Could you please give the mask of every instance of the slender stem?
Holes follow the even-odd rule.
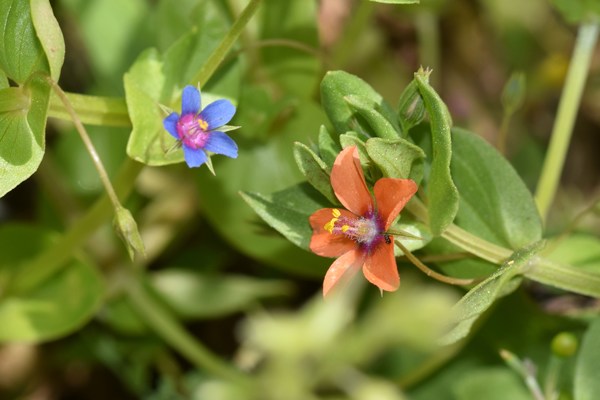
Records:
[[[66,95],[58,85],[49,77],[46,78],[56,94],[63,103],[73,122],[87,150],[90,155],[108,196],[115,210],[122,208],[122,207],[102,162],[88,134],[75,111],[69,101]]]
[[[15,276],[8,288],[8,292],[15,293],[22,293],[32,290],[59,271],[73,255],[73,254],[101,224],[105,222],[112,212],[111,204],[106,193],[104,194],[83,217],[77,220],[67,233],[54,244],[30,262],[20,267],[22,272]],[[128,158],[127,158],[116,177],[115,182],[115,189],[120,198],[126,198],[133,187],[133,183],[144,166]]]
[[[496,245],[468,232],[457,226],[452,224],[448,228],[442,235],[443,238],[469,252],[481,258],[496,264],[500,264],[512,254],[512,250]]]
[[[508,137],[508,130],[512,114],[505,110],[503,116],[497,139],[496,146],[499,152],[504,155],[506,154],[506,148]]]
[[[71,105],[76,111],[82,123],[90,125],[94,125],[116,127],[131,127],[131,122],[129,118],[126,102],[124,98],[116,97],[108,97],[94,96],[71,93],[64,93]],[[65,107],[63,102],[54,92],[50,98],[48,114],[49,117],[65,120],[70,120],[73,118]]]
[[[600,298],[600,274],[594,274],[582,269],[558,263],[544,258],[538,257],[538,259],[532,261],[524,272],[524,276],[529,279],[544,284],[591,297]]]
[[[558,398],[557,385],[563,363],[563,360],[552,354],[549,362],[547,368],[545,380],[544,385],[544,393],[546,400],[554,400]]]
[[[442,234],[443,238],[456,245],[463,250],[468,252],[481,258],[496,264],[500,264],[512,254],[512,250],[496,245],[478,237],[464,230],[456,225],[452,224]],[[418,219],[427,224],[429,219],[427,207],[417,198],[413,198],[406,206],[409,211]]]
[[[234,23],[229,31],[222,40],[206,62],[191,81],[195,84],[197,82],[202,88],[221,63],[249,21],[256,11],[262,0],[251,0]]]
[[[221,378],[241,384],[248,384],[248,377],[219,358],[211,352],[185,330],[167,308],[153,297],[145,283],[142,275],[136,275],[131,272],[126,286],[129,299],[132,305],[144,320],[161,337],[169,344],[200,369]]]
[[[470,285],[480,282],[485,278],[464,279],[458,278],[454,278],[443,275],[437,272],[432,270],[425,265],[416,257],[398,240],[394,241],[402,251],[409,261],[413,264],[428,276],[433,278],[441,282],[446,283],[453,285],[459,285],[463,286]]]
[[[566,156],[578,108],[580,104],[584,86],[588,73],[591,60],[598,37],[598,23],[589,23],[580,25],[574,51],[569,67],[554,126],[552,132],[549,148],[543,166],[535,197],[541,215],[544,220],[555,196]]]

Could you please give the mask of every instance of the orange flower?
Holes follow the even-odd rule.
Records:
[[[324,278],[323,289],[324,297],[344,276],[356,273],[361,266],[365,278],[382,290],[393,291],[399,287],[400,281],[394,255],[394,237],[386,232],[405,205],[417,191],[417,184],[409,179],[380,178],[374,185],[374,200],[366,185],[359,158],[357,148],[353,146],[345,149],[338,155],[333,166],[330,178],[335,195],[347,210],[332,208],[321,209],[312,214],[309,219],[313,232],[309,248],[316,254],[326,257],[338,257],[329,268]]]

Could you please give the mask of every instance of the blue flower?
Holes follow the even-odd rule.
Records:
[[[219,129],[229,122],[236,112],[236,108],[227,100],[223,99],[213,102],[201,111],[201,99],[200,92],[196,87],[188,85],[183,90],[181,115],[175,112],[166,117],[163,121],[164,128],[176,139],[182,144],[185,160],[189,167],[199,167],[208,161],[207,151],[233,158],[237,158],[238,148],[236,144],[229,136]]]

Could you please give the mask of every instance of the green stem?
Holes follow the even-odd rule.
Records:
[[[505,110],[503,116],[501,124],[498,135],[496,146],[498,150],[501,154],[506,155],[506,147],[508,139],[508,130],[512,114]]]
[[[153,297],[142,276],[136,276],[132,272],[127,285],[128,297],[133,307],[150,327],[171,346],[177,350],[185,357],[200,369],[220,378],[240,384],[249,384],[248,378],[241,372],[222,360],[212,353],[185,330],[167,308]]]
[[[512,250],[499,246],[478,237],[464,230],[456,225],[452,224],[442,234],[443,238],[459,247],[463,250],[476,256],[496,264],[502,264],[513,252]],[[429,218],[428,211],[424,204],[417,198],[413,198],[406,207],[416,218],[425,223],[429,223]]]
[[[217,68],[221,63],[249,21],[256,11],[262,0],[251,0],[242,12],[231,28],[203,66],[194,77],[191,81],[195,84],[198,83],[200,87],[203,87],[208,80],[213,74]]]
[[[555,196],[566,156],[578,108],[580,104],[584,86],[588,73],[591,60],[598,37],[598,23],[588,23],[580,26],[577,37],[574,52],[569,67],[555,122],[547,155],[544,162],[535,197],[541,215],[544,220]]]
[[[99,155],[96,150],[89,136],[77,114],[70,103],[66,95],[58,85],[49,76],[46,80],[51,86],[55,93],[63,103],[90,156],[97,171],[101,181],[116,213],[118,210],[123,208],[117,196]]]
[[[64,93],[69,102],[76,111],[82,123],[89,125],[93,125],[115,127],[132,127],[129,117],[126,103],[123,98],[93,96],[71,93]],[[71,120],[71,116],[64,104],[57,94],[52,93],[48,112],[48,116],[63,120]]]
[[[580,268],[575,268],[571,266],[558,263],[540,257],[531,261],[529,266],[524,272],[524,276],[531,280],[568,291],[597,298],[600,298],[600,274],[596,274],[590,273]]]
[[[481,258],[496,264],[502,264],[513,252],[512,250],[496,245],[466,231],[452,223],[442,234],[443,238],[469,252]]]
[[[112,213],[111,204],[107,194],[104,194],[92,207],[89,211],[72,226],[66,234],[59,239],[56,243],[30,262],[22,266],[21,273],[15,276],[8,289],[12,293],[22,293],[32,290],[59,271],[73,255],[74,253],[87,239]],[[144,166],[127,158],[117,176],[114,185],[117,195],[125,199],[133,188],[133,183]]]

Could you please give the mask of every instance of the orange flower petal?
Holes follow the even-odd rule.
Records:
[[[357,215],[365,215],[368,211],[373,209],[373,201],[370,193],[367,187],[361,166],[357,148],[354,145],[343,150],[337,157],[333,166],[330,179],[332,187],[336,196],[344,206],[347,209]]]
[[[310,244],[310,248],[315,254],[326,257],[337,257],[357,247],[356,243],[351,239],[345,236],[336,234],[332,234],[323,227],[334,217],[332,213],[334,209],[328,208],[318,210],[309,217],[309,221],[313,231]],[[351,218],[357,218],[355,215],[344,209],[338,209],[342,217]]]
[[[383,242],[377,246],[371,254],[366,257],[363,269],[364,276],[367,280],[381,289],[387,291],[393,291],[397,290],[400,284],[400,279],[394,255],[394,251],[393,238],[392,239],[392,243],[388,244]]]
[[[409,179],[381,178],[375,183],[374,190],[375,197],[378,208],[378,212],[384,223],[386,231],[400,212],[413,195],[417,192],[418,188],[415,182]]]
[[[348,252],[339,257],[329,268],[325,276],[323,284],[323,296],[327,296],[330,291],[343,280],[345,281],[355,274],[364,262],[364,255],[357,249]]]

